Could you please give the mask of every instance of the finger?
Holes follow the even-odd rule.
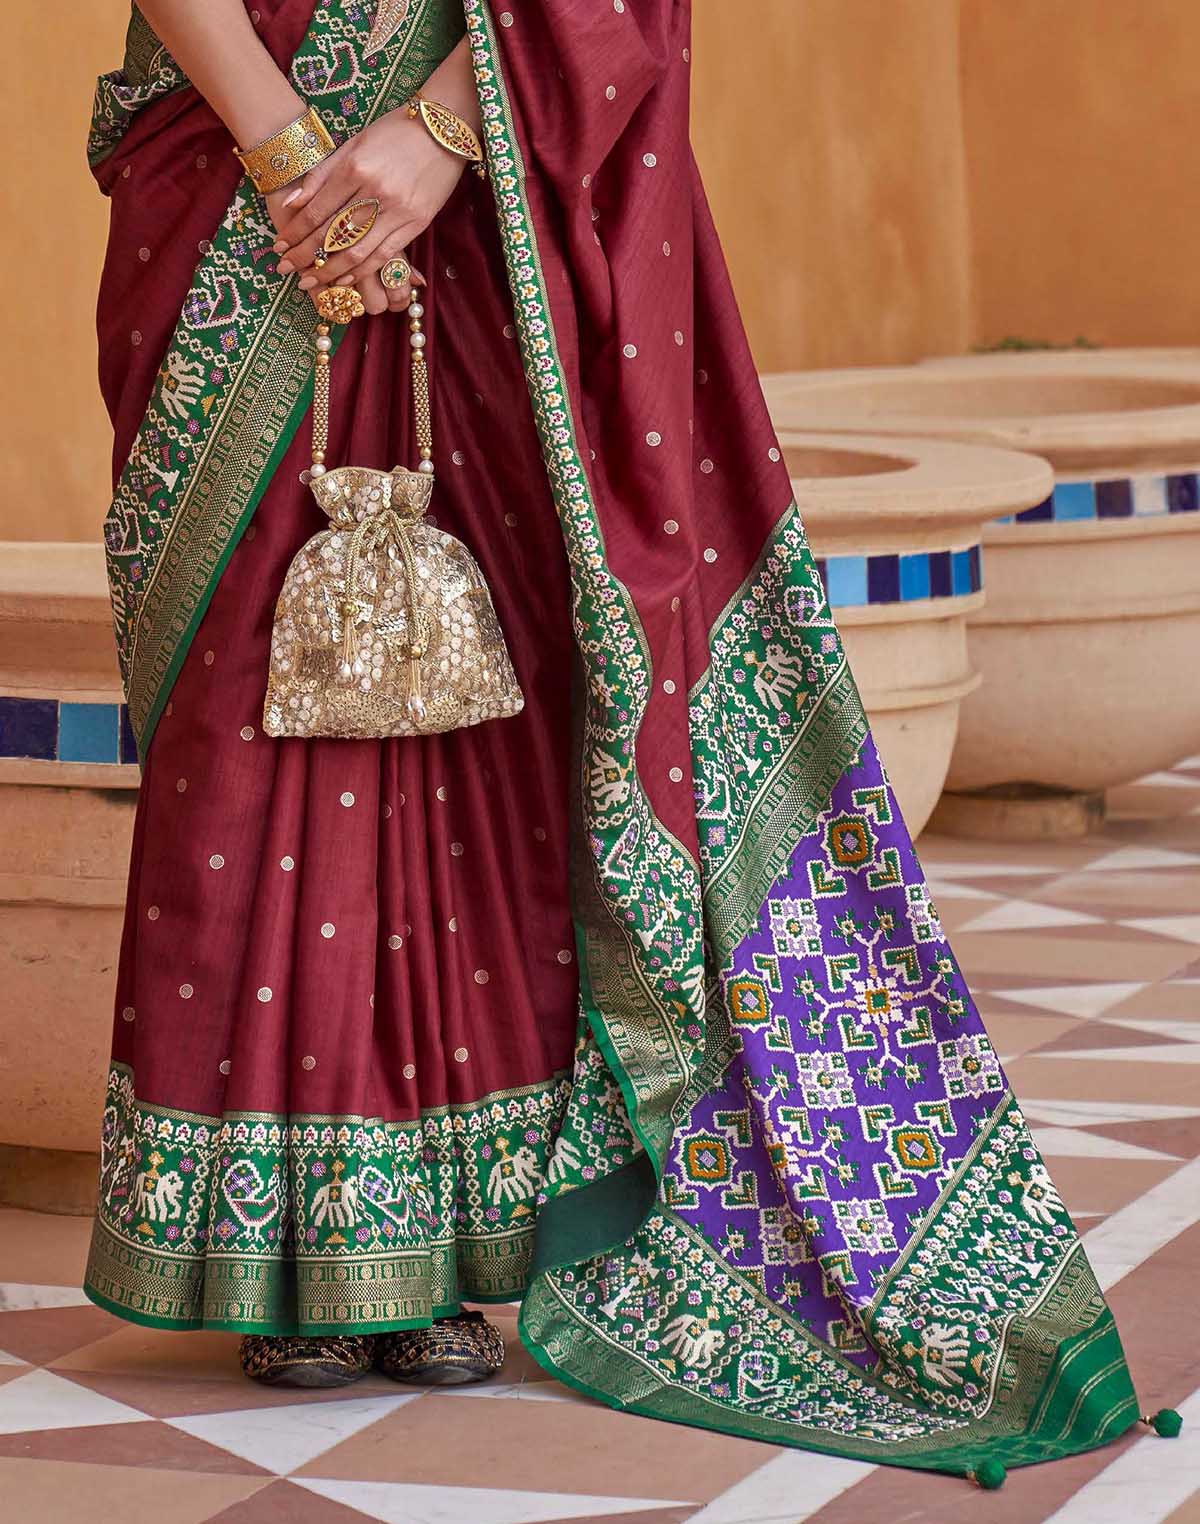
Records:
[[[287,189],[280,202],[280,210],[289,222],[295,219],[303,207],[309,204],[333,171],[337,156],[336,152],[315,166]]]
[[[380,282],[373,278],[364,282],[359,290],[368,314],[377,315],[389,310],[388,295]]]
[[[388,308],[393,311],[405,311],[413,301],[414,289],[410,283],[403,286],[387,288],[386,292]]]
[[[281,229],[273,247],[285,255],[279,262],[283,274],[308,267],[321,244],[326,226],[340,210],[360,198],[356,190],[350,190],[348,180],[331,176],[307,205],[302,208],[298,216],[287,222]]]

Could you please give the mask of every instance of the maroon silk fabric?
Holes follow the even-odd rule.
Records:
[[[417,1110],[545,1078],[570,1064],[577,996],[566,878],[572,648],[563,546],[527,399],[490,189],[468,177],[412,254],[426,273],[438,475],[434,516],[475,551],[490,585],[528,703],[521,717],[419,742],[273,741],[259,732],[272,610],[291,554],[325,522],[297,478],[306,458],[306,429],[283,461],[218,586],[151,744],[141,793],[118,989],[115,1058],[134,1065],[141,1100],[205,1114],[236,1110],[412,1117]],[[632,593],[651,653],[656,684],[638,743],[639,770],[658,816],[686,847],[696,850],[686,693],[708,664],[708,630],[750,569],[790,496],[687,139],[689,7],[660,0],[627,0],[623,12],[582,0],[524,3],[499,35],[557,338],[611,567]],[[205,240],[222,219],[240,177],[227,132],[190,89],[142,111],[99,176],[113,197],[112,231],[100,298],[101,377],[123,465]],[[385,316],[352,327],[335,361],[331,460],[386,467],[411,456],[402,320]],[[260,32],[284,64],[307,28],[313,0],[260,0]]]
[[[508,9],[510,22],[496,27],[554,324],[610,567],[633,597],[651,655],[656,682],[638,742],[639,772],[654,810],[669,830],[696,855],[695,803],[688,781],[672,781],[672,767],[691,780],[687,693],[709,664],[708,633],[749,572],[792,497],[689,142],[690,5],[677,0],[625,0],[621,10],[595,0],[524,0],[520,6],[490,5],[494,17]]]
[[[260,731],[273,607],[292,555],[327,522],[299,477],[310,447],[307,423],[285,457],[220,581],[150,746],[141,787],[117,994],[114,1058],[133,1067],[140,1100],[188,1112],[306,1113],[396,1119],[542,1080],[571,1067],[577,992],[567,881],[567,802],[572,651],[565,556],[528,409],[488,188],[468,176],[412,257],[431,279],[426,313],[438,475],[431,516],[472,548],[489,583],[527,701],[522,716],[419,741],[272,740]],[[192,274],[198,245],[222,217],[239,177],[227,136],[191,91],[139,118],[104,180],[114,187],[113,228],[101,297],[104,389],[117,427],[117,462],[130,445]],[[413,464],[405,320],[389,315],[352,326],[334,362],[330,463]],[[278,8],[291,40],[304,30],[312,0]]]

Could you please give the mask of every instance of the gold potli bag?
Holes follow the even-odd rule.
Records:
[[[461,542],[424,519],[433,489],[432,435],[422,306],[415,300],[409,308],[412,383],[419,461],[416,471],[397,466],[390,472],[352,466],[325,469],[329,413],[330,323],[350,321],[364,312],[360,296],[350,287],[331,287],[319,294],[315,349],[311,489],[333,526],[309,539],[293,560],[276,606],[263,725],[267,734],[279,737],[385,738],[441,732],[519,713],[524,702],[486,584],[476,560]]]

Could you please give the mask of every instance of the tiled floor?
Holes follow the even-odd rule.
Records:
[[[462,1394],[408,1393],[376,1376],[342,1394],[275,1393],[253,1387],[238,1376],[232,1335],[147,1333],[87,1305],[76,1287],[87,1235],[85,1222],[0,1212],[0,1516],[17,1524],[169,1521],[173,1524],[350,1524],[368,1519],[423,1524],[532,1524],[536,1521],[620,1520],[627,1524],[941,1524],[960,1513],[980,1524],[1200,1524],[1200,1445],[1136,1434],[1099,1453],[1013,1473],[1000,1493],[973,1493],[966,1483],[786,1451],[608,1412],[548,1382],[516,1345],[513,1309],[499,1312],[513,1350],[499,1383]],[[1195,1435],[1200,1416],[1200,758],[1114,794],[1105,831],[1083,843],[1009,848],[926,838],[921,851],[954,945],[1119,1319],[1144,1407],[1179,1406]]]

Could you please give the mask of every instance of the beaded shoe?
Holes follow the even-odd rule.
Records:
[[[357,1381],[372,1369],[375,1339],[369,1336],[334,1336],[328,1337],[249,1335],[241,1339],[240,1358],[243,1374],[262,1384],[317,1388],[335,1388]]]
[[[386,1376],[400,1382],[439,1386],[480,1382],[497,1373],[503,1365],[505,1354],[503,1336],[480,1313],[472,1311],[439,1320],[428,1328],[396,1331],[378,1336],[374,1364]]]

